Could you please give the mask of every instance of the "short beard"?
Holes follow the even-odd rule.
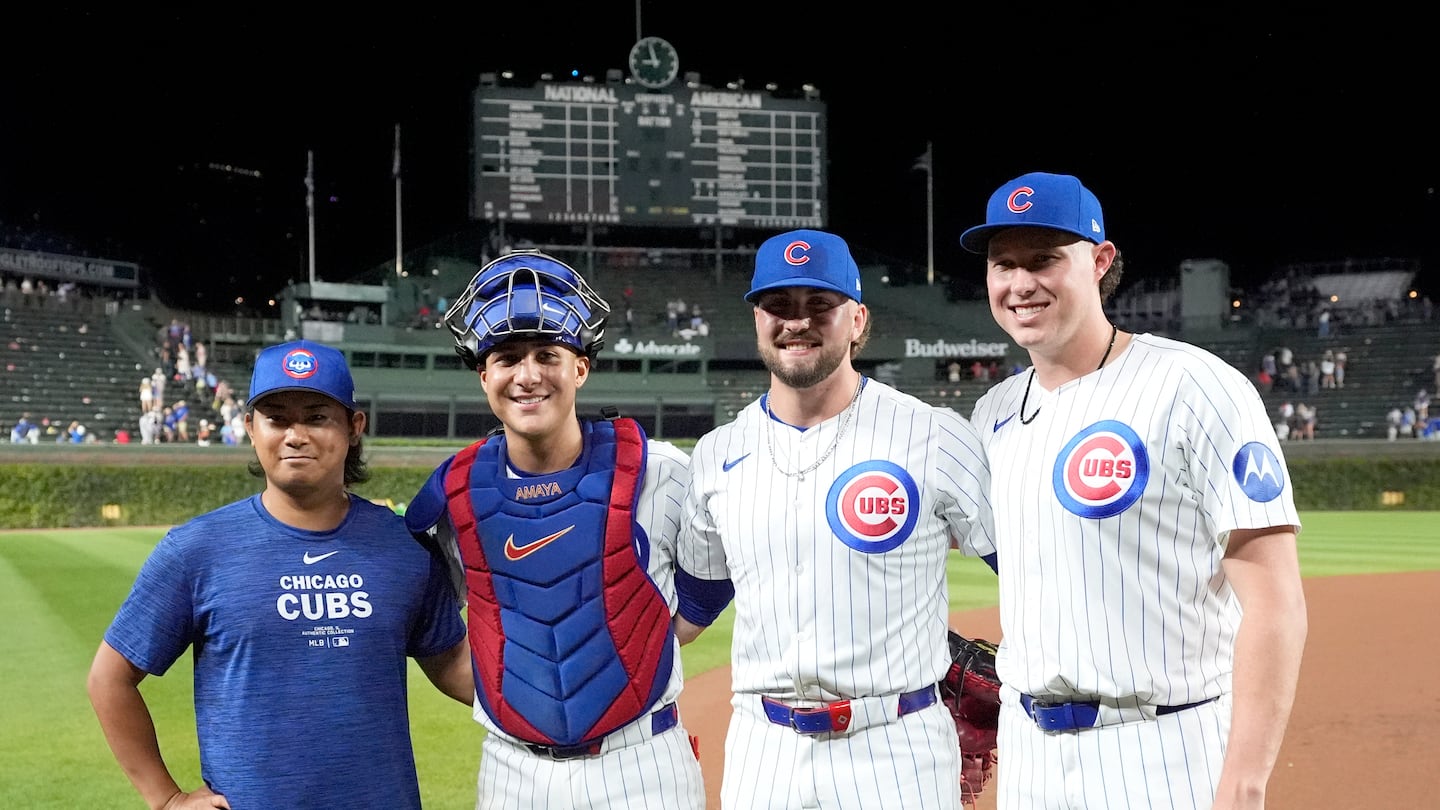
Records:
[[[781,351],[762,340],[757,342],[761,359],[768,371],[785,385],[798,390],[809,389],[822,382],[834,373],[848,357],[849,347],[842,347],[837,352],[828,347],[822,348],[821,353],[811,366],[804,368],[787,367],[781,361]]]

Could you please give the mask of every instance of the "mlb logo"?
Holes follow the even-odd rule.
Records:
[[[350,644],[350,640],[348,636],[335,636],[330,639],[330,643],[332,647],[348,647]]]

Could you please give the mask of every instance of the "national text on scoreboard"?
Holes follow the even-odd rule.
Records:
[[[471,219],[542,224],[613,224],[625,226],[730,226],[780,230],[826,227],[825,105],[817,98],[783,98],[766,91],[695,88],[679,85],[659,91],[622,83],[541,82],[529,87],[483,86],[474,90]]]

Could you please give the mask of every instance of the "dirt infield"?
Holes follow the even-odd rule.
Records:
[[[1292,717],[1270,785],[1267,807],[1271,810],[1296,810],[1319,807],[1414,808],[1434,806],[1440,793],[1440,770],[1436,766],[1436,752],[1440,750],[1440,647],[1419,622],[1440,615],[1440,572],[1314,578],[1305,580],[1310,628]],[[707,790],[707,807],[718,810],[724,738],[730,715],[728,666],[689,680],[681,698],[682,716],[690,732],[700,737],[700,757]],[[992,609],[952,615],[953,626],[980,637],[999,639],[998,614]],[[980,799],[977,810],[994,810],[993,791]]]

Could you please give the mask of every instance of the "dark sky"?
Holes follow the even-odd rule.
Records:
[[[1169,278],[1184,258],[1216,257],[1231,263],[1234,282],[1245,285],[1288,263],[1392,256],[1436,264],[1437,200],[1436,47],[1420,17],[1233,16],[1207,13],[1108,17],[1079,10],[1049,18],[1033,4],[980,12],[907,1],[850,6],[742,1],[709,4],[629,2],[483,4],[472,11],[294,11],[228,16],[220,10],[157,12],[8,12],[0,88],[0,221],[76,235],[115,259],[138,261],[189,306],[214,307],[240,295],[263,296],[307,275],[306,150],[316,154],[318,277],[338,281],[394,257],[395,239],[391,150],[395,124],[402,126],[404,243],[411,247],[467,227],[467,132],[470,97],[481,71],[592,73],[622,67],[637,32],[665,36],[708,85],[743,76],[747,84],[818,85],[829,115],[829,228],[870,250],[923,266],[926,259],[925,178],[912,164],[934,141],[936,261],[941,273],[979,271],[955,240],[981,216],[988,193],[1007,178],[1032,170],[1078,173],[1105,204],[1109,235],[1125,253],[1130,277]],[[263,217],[207,199],[208,164],[242,167],[264,177]]]

